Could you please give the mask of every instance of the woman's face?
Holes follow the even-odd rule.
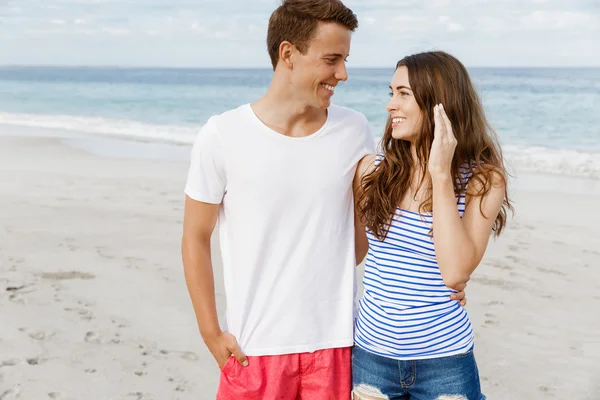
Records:
[[[406,66],[400,66],[394,73],[390,86],[390,99],[386,107],[392,121],[392,138],[410,141],[415,139],[421,130],[423,118],[423,113],[417,103],[409,83],[408,70]]]

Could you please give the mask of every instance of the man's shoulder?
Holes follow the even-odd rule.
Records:
[[[219,114],[212,115],[206,122],[202,128],[202,132],[206,135],[220,136],[221,137],[228,135],[228,133],[238,131],[240,124],[244,124],[243,120],[246,118],[246,111],[247,103],[234,109],[229,110]]]
[[[368,136],[369,128],[367,118],[362,113],[347,107],[331,104],[329,110],[331,117],[331,128],[339,134],[350,135],[360,138]]]
[[[236,108],[228,110],[222,113],[211,116],[208,121],[212,124],[217,126],[222,124],[226,124],[239,121],[246,115],[248,104],[243,104]]]
[[[343,120],[354,121],[364,123],[368,122],[364,114],[360,112],[353,109],[335,104],[332,103],[329,107],[329,110],[334,118],[338,118]]]

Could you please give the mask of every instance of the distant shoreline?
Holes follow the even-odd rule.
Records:
[[[252,70],[262,70],[260,71],[272,70],[271,66],[249,66],[245,67],[223,66],[176,66],[120,65],[63,65],[59,64],[53,65],[13,64],[1,64],[0,69],[70,69],[125,70],[217,70],[221,71]],[[600,66],[472,66],[466,65],[467,69],[472,70],[496,70],[500,69],[519,70],[595,70],[600,69]],[[355,66],[349,65],[347,70],[388,70],[393,69],[394,65],[388,66]]]

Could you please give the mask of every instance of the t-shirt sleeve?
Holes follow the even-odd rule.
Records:
[[[226,180],[224,155],[222,142],[213,120],[209,119],[198,134],[191,152],[190,163],[185,190],[185,194],[195,200],[207,203],[218,204],[222,202],[226,189]]]

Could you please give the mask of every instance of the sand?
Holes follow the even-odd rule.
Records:
[[[220,372],[200,338],[184,281],[180,253],[183,195],[189,147],[82,137],[57,138],[47,134],[31,137],[5,127],[0,138],[0,345],[0,400],[83,399],[214,399]],[[468,308],[476,335],[476,351],[484,392],[491,399],[600,399],[600,212],[600,181],[522,173],[511,183],[517,212],[501,238],[490,242],[488,252],[467,286]],[[214,254],[219,310],[224,308],[220,259],[217,248]]]

